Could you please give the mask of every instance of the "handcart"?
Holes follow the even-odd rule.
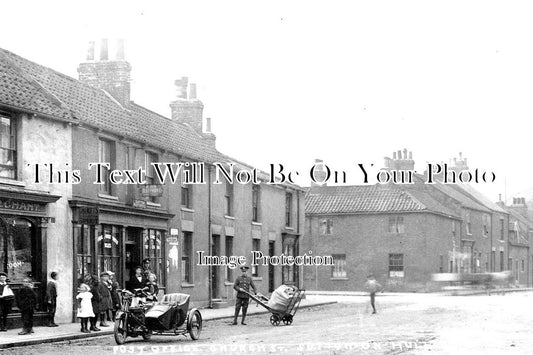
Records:
[[[299,289],[292,287],[295,289],[293,295],[289,298],[287,306],[282,308],[274,308],[268,305],[269,298],[263,295],[259,294],[254,294],[250,292],[245,290],[240,291],[249,295],[257,304],[262,306],[266,309],[271,313],[270,319],[270,323],[275,326],[279,326],[282,321],[284,325],[288,325],[292,324],[294,316],[298,309],[302,299],[305,293],[305,290]]]

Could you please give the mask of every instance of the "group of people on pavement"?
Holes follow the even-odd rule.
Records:
[[[37,295],[34,290],[34,286],[31,278],[26,277],[22,280],[22,284],[15,297],[15,294],[8,283],[8,275],[4,272],[0,272],[0,332],[7,331],[7,315],[11,312],[14,301],[21,313],[23,328],[19,335],[25,335],[34,333],[33,326],[33,319],[34,311],[37,305]],[[54,322],[57,302],[57,284],[58,272],[52,272],[50,275],[50,280],[47,285],[45,300],[45,309],[47,313],[47,318],[44,324],[50,327],[55,327],[59,326]]]
[[[111,271],[106,271],[101,273],[99,278],[94,274],[78,287],[78,293],[76,297],[77,303],[77,316],[80,320],[81,326],[81,332],[88,333],[101,330],[97,325],[99,320],[99,327],[108,327],[107,322],[113,320],[117,310],[121,308],[120,285],[114,279],[115,274]],[[133,275],[127,285],[127,289],[133,291],[136,289],[147,289],[148,299],[153,301],[157,301],[157,295],[159,291],[156,281],[156,276],[150,271],[149,266],[150,260],[146,258],[143,262],[145,267],[137,266]]]

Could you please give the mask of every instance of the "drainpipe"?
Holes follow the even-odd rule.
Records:
[[[207,237],[208,243],[209,254],[211,257],[212,253],[211,232],[211,217],[212,199],[211,192],[212,194],[211,187],[211,167],[212,166],[208,165],[207,179],[208,191],[208,239]],[[208,267],[208,308],[212,308],[212,267],[210,264]]]
[[[300,248],[301,243],[300,242],[300,195],[300,191],[296,189],[297,201],[297,224],[298,244],[298,252],[301,253]],[[298,288],[302,288],[303,284],[303,266],[302,264],[299,268],[298,277]]]

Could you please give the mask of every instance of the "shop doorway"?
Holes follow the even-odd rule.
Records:
[[[126,227],[125,254],[125,268],[124,273],[125,287],[128,288],[130,279],[133,277],[136,267],[141,266],[142,258],[141,252],[142,228]]]

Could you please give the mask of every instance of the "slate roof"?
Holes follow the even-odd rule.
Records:
[[[472,197],[481,204],[488,209],[495,212],[503,213],[507,214],[508,212],[489,199],[474,188],[468,184],[457,184],[452,186],[457,190]]]
[[[173,121],[134,103],[124,108],[106,92],[63,74],[25,59],[6,50],[0,48],[0,105],[19,109],[60,119],[65,119],[101,129],[124,137],[200,161],[208,162],[227,162],[226,157],[219,152],[205,139],[190,126]]]
[[[306,214],[349,214],[372,213],[417,212],[431,212],[446,215],[457,218],[457,213],[439,203],[428,194],[422,191],[408,191],[395,185],[355,185],[351,186],[332,186],[312,187],[307,191],[306,198]]]

